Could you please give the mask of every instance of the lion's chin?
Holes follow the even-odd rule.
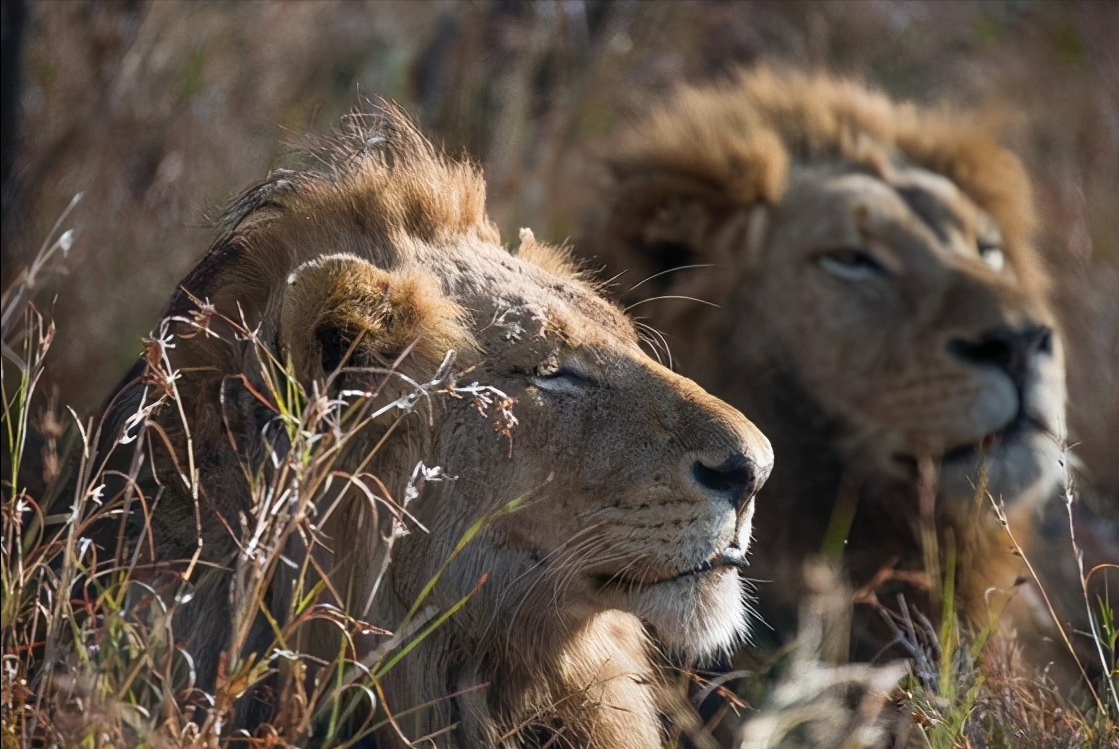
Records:
[[[627,591],[628,608],[649,626],[663,647],[674,657],[692,665],[702,665],[729,653],[746,638],[748,631],[748,608],[745,592],[737,569],[733,567],[720,567],[703,573],[677,578]]]

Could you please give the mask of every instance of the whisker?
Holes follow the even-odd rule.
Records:
[[[561,603],[567,590],[577,577],[579,571],[586,566],[581,563],[585,560],[579,560],[579,563],[572,563],[569,568],[567,573],[553,590],[552,598],[548,606],[559,612]],[[615,554],[595,559],[598,564],[602,564],[624,559],[625,555]]]
[[[663,351],[669,369],[673,369],[673,358],[666,338],[659,330],[652,326],[639,320],[633,320],[641,339],[647,341],[657,357],[658,362],[664,364],[661,358],[661,352]]]
[[[584,550],[593,548],[594,544],[603,542],[596,537],[582,538],[576,545],[571,546],[580,536],[591,532],[602,524],[595,523],[581,530],[519,575],[510,583],[504,587],[502,598],[513,591],[514,585],[527,574],[543,565],[547,559],[561,552],[559,560],[533,581],[524,592],[510,616],[508,632],[511,632],[516,619],[528,599],[538,586],[560,572],[565,570],[575,556]],[[487,624],[483,637],[487,635],[492,627],[498,612],[500,604]]]
[[[562,552],[563,556],[557,566],[563,566],[564,558],[570,556],[573,551],[593,542],[594,538],[583,538],[573,547],[567,548],[582,536],[591,532],[601,526],[601,523],[596,523],[581,529],[550,552],[523,571],[511,581],[504,586],[498,596],[497,605],[481,636],[484,639],[492,628],[500,608],[500,604],[508,594],[512,592],[518,582],[533,571],[544,565],[549,558]],[[540,582],[541,578],[538,578],[529,586],[510,619],[511,625],[517,614],[525,599]]]
[[[625,307],[624,311],[628,312],[635,307],[650,302],[662,300],[685,300],[692,301],[712,307],[717,308],[722,307],[718,304],[697,298],[684,295],[662,295],[640,300]]]
[[[670,268],[659,272],[647,277],[630,288],[628,292],[631,292],[645,283],[662,276],[679,271],[684,270],[702,268],[716,267],[715,264],[691,264]]]
[[[506,631],[506,647],[508,648],[515,625],[516,620],[524,609],[525,604],[542,584],[548,581],[554,583],[551,599],[545,608],[559,610],[559,604],[567,587],[572,583],[583,566],[580,559],[575,555],[582,551],[584,557],[598,550],[594,542],[604,543],[604,539],[593,539],[586,542],[582,549],[574,551],[556,567],[550,568],[545,575],[538,577],[525,591],[509,619],[509,625]],[[564,574],[557,582],[554,576],[560,572]],[[605,561],[611,561],[608,557]]]
[[[629,271],[623,270],[601,283],[602,285],[607,287],[611,286]]]
[[[643,553],[631,561],[608,578],[606,582],[609,584],[616,582],[620,582],[632,587],[636,582],[624,578],[623,575],[636,565],[649,557],[649,553]]]

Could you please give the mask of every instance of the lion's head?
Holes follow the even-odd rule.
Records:
[[[663,332],[683,372],[749,414],[770,435],[780,462],[759,518],[759,551],[781,577],[787,551],[819,551],[837,496],[852,489],[861,497],[848,559],[873,549],[864,570],[869,575],[894,552],[913,556],[920,476],[938,488],[938,510],[948,517],[972,507],[982,470],[986,488],[1012,505],[1029,506],[1053,488],[1060,473],[1065,393],[1061,344],[1046,294],[1044,274],[1029,238],[1033,218],[1028,178],[1017,159],[998,145],[981,123],[947,112],[921,111],[850,82],[763,70],[740,74],[725,84],[684,88],[614,140],[606,162],[610,175],[575,246],[607,260],[612,272],[627,270],[633,310]]]
[[[398,722],[422,736],[457,722],[460,744],[494,746],[543,711],[555,712],[567,729],[598,746],[654,746],[660,729],[644,626],[686,660],[704,659],[733,645],[747,627],[739,576],[750,541],[754,497],[773,464],[769,442],[741,414],[643,354],[633,323],[579,276],[564,254],[523,234],[519,249],[508,252],[484,214],[484,185],[474,169],[445,161],[395,109],[362,119],[315,170],[278,173],[237,200],[217,240],[172,301],[171,367],[180,372],[178,402],[153,416],[182,449],[177,413],[183,407],[202,471],[203,556],[226,564],[238,551],[229,531],[251,509],[244,465],[281,439],[272,411],[261,406],[252,345],[224,330],[224,319],[241,320],[293,371],[306,393],[326,392],[342,410],[357,399],[385,405],[336,456],[339,476],[374,476],[398,500],[421,488],[407,506],[409,534],[396,542],[381,591],[373,592],[384,553],[377,529],[393,519],[355,485],[340,480],[319,502],[323,540],[314,551],[351,614],[394,629],[434,578],[440,581],[424,604],[446,612],[488,578],[459,613],[428,637],[384,682],[389,708],[429,707]],[[228,629],[228,581],[219,577],[183,613],[201,675],[210,679]],[[157,459],[167,489],[152,520],[157,556],[186,558],[195,546],[193,502],[165,459]],[[409,394],[439,373],[451,393],[431,400]],[[139,385],[115,399],[120,415],[135,411]],[[421,464],[442,469],[444,480],[415,481]],[[488,398],[487,415],[507,409],[499,428],[477,412]],[[456,554],[455,547],[484,518],[476,538]],[[208,322],[205,336],[195,330],[200,315]]]

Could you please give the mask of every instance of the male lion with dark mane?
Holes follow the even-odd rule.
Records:
[[[956,114],[900,104],[859,84],[821,76],[760,70],[739,73],[723,84],[684,87],[614,139],[605,160],[610,181],[592,197],[577,247],[637,282],[627,300],[665,336],[683,373],[749,414],[771,439],[779,462],[759,505],[754,577],[769,582],[759,589],[760,612],[783,639],[795,633],[803,561],[818,552],[840,559],[863,598],[895,608],[899,593],[934,622],[942,610],[935,591],[955,589],[965,622],[983,627],[1010,605],[1019,630],[1046,626],[1020,597],[1006,603],[1023,568],[986,495],[1004,502],[1010,525],[1024,542],[1034,516],[1061,480],[1065,398],[1062,344],[1047,295],[1045,273],[1030,240],[1034,216],[1027,173],[982,123]],[[862,607],[852,643],[855,657],[872,658],[897,639],[878,611]],[[944,580],[953,563],[957,580]]]
[[[484,183],[475,169],[440,156],[400,112],[390,107],[352,120],[353,127],[311,169],[277,172],[236,200],[209,251],[184,280],[169,306],[164,350],[178,397],[149,411],[151,470],[140,475],[138,486],[154,504],[148,537],[136,530],[142,553],[165,569],[192,570],[193,599],[176,616],[176,631],[192,655],[200,685],[211,686],[224,665],[220,656],[231,635],[231,569],[249,545],[234,529],[252,527],[251,479],[271,455],[285,461],[285,430],[260,378],[264,358],[285,363],[307,397],[326,392],[338,408],[368,398],[398,414],[415,387],[449,368],[512,403],[518,425],[497,430],[468,397],[440,396],[398,420],[370,417],[336,455],[333,486],[317,497],[315,556],[341,606],[359,619],[391,629],[402,622],[430,579],[440,580],[424,604],[444,613],[474,592],[467,605],[419,643],[381,682],[390,711],[418,708],[395,722],[411,737],[435,733],[440,746],[513,746],[543,724],[581,746],[651,748],[662,744],[662,707],[649,631],[681,661],[704,660],[733,647],[747,631],[740,575],[750,540],[755,494],[770,472],[773,454],[765,437],[743,415],[643,354],[633,323],[578,274],[564,253],[523,234],[519,250],[508,252],[484,212]],[[368,497],[368,486],[382,486],[389,497],[405,498],[421,463],[442,468],[447,480],[425,482],[407,506],[409,534],[396,540],[380,591],[373,590],[386,552],[375,528],[394,519]],[[107,409],[104,447],[135,433],[135,418],[157,375],[124,384]],[[338,640],[322,631],[310,648],[329,661],[338,651]],[[260,651],[272,632],[266,625],[248,641]],[[455,554],[455,545],[485,518],[473,541]],[[382,747],[400,742],[396,729],[378,735]],[[272,609],[287,593],[277,581],[270,596]]]

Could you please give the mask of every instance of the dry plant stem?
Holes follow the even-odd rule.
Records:
[[[1091,596],[1088,587],[1088,577],[1085,573],[1082,552],[1077,541],[1076,526],[1073,515],[1073,505],[1075,498],[1072,489],[1072,479],[1068,472],[1069,458],[1067,447],[1062,462],[1064,474],[1064,498],[1070,533],[1070,541],[1076,562],[1082,594],[1086,608],[1093,642],[1104,674],[1104,680],[1115,716],[1119,719],[1119,688],[1116,684],[1116,679],[1103,649],[1103,636],[1092,608]],[[1099,697],[1096,704],[1101,707]],[[1116,569],[1116,564],[1110,566]],[[1066,638],[1066,645],[1072,647],[1068,643]],[[1084,673],[1082,666],[1080,671]]]
[[[121,438],[95,457],[92,446],[102,444],[101,430],[72,417],[82,444],[71,470],[69,511],[45,518],[33,498],[27,498],[35,513],[27,535],[5,515],[5,594],[29,589],[38,575],[38,595],[48,596],[23,628],[21,638],[41,645],[47,662],[70,663],[79,669],[77,678],[41,678],[24,708],[18,731],[25,738],[59,730],[50,717],[57,708],[80,704],[85,717],[68,721],[73,741],[86,741],[92,731],[124,732],[150,746],[164,745],[219,747],[239,739],[227,729],[237,699],[276,669],[270,659],[242,659],[258,609],[270,623],[276,638],[266,653],[283,657],[289,640],[307,619],[333,615],[343,630],[343,648],[330,664],[294,652],[293,668],[282,670],[282,711],[274,716],[274,735],[299,744],[311,735],[315,717],[347,700],[350,686],[373,699],[378,679],[418,641],[456,612],[470,596],[441,613],[420,603],[395,637],[349,669],[346,654],[356,651],[352,631],[372,629],[348,613],[306,608],[320,589],[344,601],[311,553],[304,558],[286,626],[261,603],[288,546],[298,533],[307,552],[325,542],[317,528],[354,487],[374,509],[388,508],[382,541],[390,551],[394,540],[414,527],[425,530],[405,507],[421,482],[443,479],[439,471],[418,464],[404,501],[398,504],[377,477],[366,473],[372,455],[347,472],[336,471],[337,459],[367,424],[398,412],[373,452],[380,448],[407,415],[426,403],[430,422],[435,395],[471,399],[483,414],[492,405],[506,425],[514,424],[505,394],[477,383],[460,388],[454,383],[454,353],[449,352],[432,381],[414,382],[391,368],[370,372],[384,376],[376,392],[346,392],[334,400],[318,390],[307,395],[248,326],[225,320],[236,337],[256,348],[266,395],[242,378],[248,391],[273,411],[288,440],[283,449],[272,443],[271,470],[246,471],[253,509],[243,533],[226,525],[238,552],[232,580],[235,601],[232,632],[212,695],[177,685],[176,667],[184,661],[193,673],[190,656],[179,648],[170,629],[178,602],[167,601],[168,590],[149,584],[147,576],[173,564],[184,583],[198,576],[200,567],[220,569],[202,557],[200,471],[179,385],[182,373],[171,368],[171,322],[188,323],[185,335],[210,335],[207,316],[167,321],[147,343],[148,382]],[[4,355],[20,369],[19,387],[4,383],[5,427],[12,431],[13,460],[24,451],[28,403],[37,383],[49,331],[31,307],[24,316],[13,314],[28,304],[25,297],[73,238],[45,244],[34,267],[20,277],[20,287],[4,295],[7,328],[3,332],[26,342],[27,354],[19,357],[5,342]],[[193,509],[197,544],[189,559],[147,561],[152,530],[149,518],[161,496],[143,496],[138,479],[155,446],[165,451]],[[113,558],[116,565],[94,574],[87,532],[94,519],[121,517]],[[413,391],[389,404],[376,405],[381,386],[395,378],[403,380]],[[174,438],[148,417],[157,409],[170,409],[185,430]],[[138,511],[142,524],[136,549],[124,560],[128,518]],[[125,444],[133,449],[126,474],[108,470],[108,458]],[[316,662],[325,670],[308,694],[307,668]],[[90,584],[108,574],[110,586],[90,600]],[[331,710],[331,731],[352,712],[353,703],[343,711]],[[114,498],[101,498],[107,477],[122,487]],[[85,607],[75,609],[84,591],[70,592],[86,577]],[[32,548],[27,545],[53,526],[58,529]],[[58,574],[48,579],[46,564],[58,559]],[[99,674],[84,687],[86,668],[96,669]],[[154,606],[148,619],[139,608],[147,601]],[[306,594],[308,574],[316,576],[315,588]],[[314,507],[315,499],[334,497],[325,507]],[[185,458],[174,448],[179,439],[185,441]],[[31,646],[14,646],[33,659]],[[143,565],[145,578],[134,574]]]
[[[30,406],[44,369],[44,359],[53,341],[55,329],[53,323],[44,325],[43,316],[29,303],[22,317],[25,321],[24,328],[27,332],[25,356],[20,356],[11,348],[6,334],[3,340],[3,356],[19,370],[19,382],[13,399],[9,399],[6,378],[7,368],[0,368],[0,376],[5,376],[4,385],[3,412],[8,442],[12,450],[10,470],[13,484],[11,498],[23,497],[23,488],[18,485],[20,463],[25,449],[29,426]]]
[[[3,355],[19,372],[19,381],[13,394],[9,388],[7,367],[0,367],[3,374],[3,418],[10,455],[11,484],[5,501],[4,518],[6,524],[4,558],[4,598],[12,607],[4,627],[6,662],[9,636],[17,638],[16,648],[25,653],[24,670],[29,676],[41,617],[50,609],[42,644],[47,664],[59,658],[62,624],[71,622],[69,592],[74,580],[74,566],[82,562],[82,552],[76,552],[79,523],[84,505],[84,497],[76,495],[65,537],[44,541],[46,523],[42,504],[26,496],[26,489],[19,484],[22,457],[26,449],[31,405],[44,368],[44,358],[53,340],[55,330],[25,297],[28,291],[34,290],[55,254],[60,250],[65,260],[73,241],[73,230],[68,230],[51,241],[80,199],[80,194],[75,196],[55,222],[32,262],[3,293],[0,303],[0,343]],[[29,640],[20,644],[16,620],[20,618],[20,601],[34,578],[38,580],[36,596],[44,584],[53,587],[53,602],[34,605]],[[37,734],[39,721],[48,702],[46,692],[50,678],[43,678],[35,691],[35,706],[30,715],[24,714],[20,726],[24,739]],[[40,552],[61,542],[65,562],[56,581],[47,579],[49,554]],[[34,507],[34,513],[26,527],[21,528],[24,509]],[[17,354],[14,348],[20,340],[25,342],[24,356]]]
[[[936,505],[938,469],[935,462],[930,456],[924,456],[918,459],[918,495],[920,518],[919,536],[924,562],[924,568],[933,584],[930,590],[934,597],[934,604],[940,599],[951,601],[952,592],[941,587],[952,582],[946,581],[941,572],[940,552],[936,529]]]
[[[1043,586],[1037,573],[1014,535],[1007,518],[1004,504],[988,492],[988,496],[998,520],[1007,534],[1016,553],[1023,561],[1037,589],[1041,595],[1051,619],[1060,635],[1061,640],[1070,654],[1091,694],[1098,710],[1104,712],[1104,706],[1083,665],[1080,660],[1050,599]]]
[[[61,249],[65,258],[68,253],[73,240],[73,230],[66,231],[56,240],[51,240],[64,222],[82,198],[82,193],[77,193],[59,216],[50,230],[31,264],[19,274],[15,280],[4,292],[0,302],[3,309],[0,319],[0,333],[6,345],[8,340],[9,324],[15,320],[13,316],[20,307],[26,292],[35,289],[40,280],[39,275],[57,251]]]

